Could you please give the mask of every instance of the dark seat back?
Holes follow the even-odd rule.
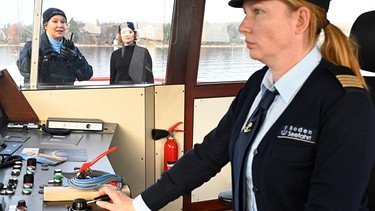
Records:
[[[352,27],[350,32],[350,36],[354,38],[357,42],[359,46],[358,58],[362,70],[369,71],[367,72],[373,73],[374,76],[369,76],[366,74],[364,74],[365,79],[369,86],[372,97],[375,103],[375,38],[375,10],[373,11],[366,12],[360,15],[355,21]]]
[[[375,106],[375,10],[373,11],[365,12],[358,17],[354,23],[351,29],[350,36],[355,38],[359,46],[358,58],[360,63],[361,69],[367,71],[368,73],[364,73],[364,77],[368,85],[371,96]],[[370,211],[375,211],[375,166],[374,166],[370,180],[367,190],[368,197],[368,207]],[[373,76],[369,75],[373,74]]]

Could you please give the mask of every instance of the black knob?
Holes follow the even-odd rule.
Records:
[[[27,159],[27,166],[34,166],[35,167],[37,162],[36,159],[37,158],[31,158]]]
[[[88,206],[87,205],[87,201],[85,199],[81,198],[78,198],[74,200],[72,206],[72,210],[77,211],[86,211]]]
[[[24,200],[19,200],[17,204],[17,207],[26,207],[26,201]]]
[[[6,190],[6,194],[14,194],[15,191],[12,185],[8,185]]]
[[[25,174],[23,178],[24,182],[24,184],[27,183],[32,183],[33,185],[34,181],[34,175],[32,174]]]

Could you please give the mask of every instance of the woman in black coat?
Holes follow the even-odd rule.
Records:
[[[132,22],[126,22],[118,25],[118,31],[117,40],[122,44],[121,48],[114,51],[111,56],[110,65],[110,84],[129,84],[150,83],[154,83],[154,79],[152,71],[152,59],[149,52],[146,48],[136,45],[137,36],[137,32]]]

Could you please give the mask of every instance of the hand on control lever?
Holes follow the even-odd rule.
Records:
[[[102,195],[97,197],[92,200],[87,201],[87,204],[89,204],[99,201],[109,201],[110,199],[110,197],[106,194],[104,195]]]
[[[98,201],[109,201],[110,199],[108,195],[102,195],[97,197],[92,200],[88,201],[82,198],[77,198],[74,200],[72,205],[70,209],[67,210],[71,211],[69,210],[81,211],[85,211],[90,210],[92,209],[88,207],[89,204],[94,203]]]
[[[105,195],[109,195],[108,196],[109,201],[103,200],[96,200],[96,205],[109,211],[120,211],[118,210],[125,211],[136,211],[132,203],[132,198],[131,198],[121,191],[118,191],[115,187],[107,186],[103,186],[98,192],[98,196],[102,197],[106,199]]]

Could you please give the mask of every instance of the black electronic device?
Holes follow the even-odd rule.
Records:
[[[0,152],[1,155],[11,155],[19,149],[22,145],[23,144],[17,143],[10,143],[6,144],[6,147],[0,149],[3,149]]]
[[[18,142],[22,143],[27,141],[30,137],[30,136],[13,135],[5,135],[3,138],[0,134],[0,141],[11,142]]]
[[[102,131],[104,128],[104,124],[102,120],[98,119],[92,119],[72,118],[63,118],[49,117],[46,123],[46,127],[50,128],[51,129],[67,129],[71,130],[90,131]]]

